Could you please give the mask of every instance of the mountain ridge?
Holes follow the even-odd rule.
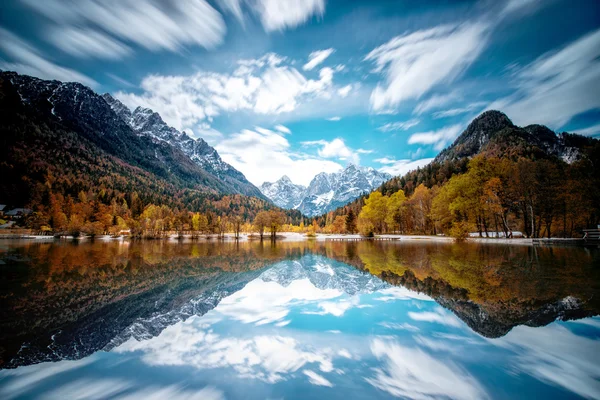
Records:
[[[157,142],[166,142],[180,150],[201,168],[229,184],[243,194],[263,198],[262,192],[248,181],[244,175],[229,164],[223,161],[216,150],[201,138],[195,139],[191,138],[185,131],[181,132],[167,124],[158,113],[149,108],[137,107],[132,111],[120,101],[108,93],[101,95],[119,117],[141,136],[146,136]]]
[[[274,183],[266,182],[260,186],[260,190],[279,207],[295,209],[310,217],[320,215],[336,208],[374,189],[392,176],[369,167],[360,167],[350,164],[340,172],[330,173],[321,172],[315,176],[307,187],[295,184],[285,175]]]
[[[0,107],[4,117],[0,127],[2,131],[2,158],[5,162],[0,167],[4,176],[1,196],[4,203],[27,205],[32,200],[39,204],[48,190],[63,192],[74,196],[93,187],[104,191],[141,194],[146,202],[163,202],[163,198],[177,199],[185,196],[184,202],[189,202],[201,195],[245,194],[267,200],[254,185],[241,180],[242,174],[223,165],[228,176],[220,175],[223,171],[205,168],[187,155],[184,148],[139,133],[118,115],[102,96],[80,83],[43,80],[14,72],[0,71]],[[199,158],[206,154],[206,159],[219,157],[215,150],[203,141],[195,141],[189,145]],[[187,138],[191,142],[191,138],[182,135],[180,140]],[[40,191],[40,185],[49,189]]]

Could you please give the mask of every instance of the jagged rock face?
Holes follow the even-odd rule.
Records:
[[[216,151],[202,140],[197,141],[165,124],[160,116],[148,109],[138,108],[133,113],[125,106],[108,95],[102,96],[82,84],[70,82],[48,81],[12,72],[0,72],[0,81],[5,98],[4,106],[7,111],[30,116],[42,125],[73,132],[93,158],[99,149],[109,157],[115,157],[114,162],[140,168],[179,187],[192,187],[209,193],[230,194],[237,193],[265,198],[257,188],[246,180],[242,173],[222,161]]]
[[[260,187],[261,192],[271,200],[276,205],[282,208],[289,209],[295,209],[300,203],[306,190],[305,186],[293,184],[289,178],[285,175],[274,183],[265,182]]]
[[[514,125],[510,119],[502,112],[491,110],[483,113],[472,121],[467,128],[455,141],[452,145],[444,150],[434,160],[440,162],[474,156],[494,146],[501,147],[514,147],[519,145],[536,146],[542,153],[558,157],[569,163],[581,158],[582,154],[578,147],[573,145],[575,135],[564,133],[558,135],[548,128],[542,125],[532,125],[522,128]],[[512,143],[515,139],[518,143]]]
[[[315,216],[323,214],[349,202],[363,194],[371,191],[392,177],[388,174],[376,171],[372,168],[359,167],[351,164],[339,173],[320,173],[315,176],[307,188],[292,183],[286,176],[274,183],[264,183],[261,187],[261,191],[276,204],[283,208],[297,209],[307,216]]]
[[[120,118],[126,123],[139,135],[147,137],[156,142],[164,142],[182,151],[192,161],[206,171],[229,184],[242,194],[264,198],[260,190],[250,183],[243,174],[221,159],[216,150],[205,142],[202,138],[196,140],[172,127],[166,124],[159,114],[148,108],[138,107],[132,112],[124,104],[107,93],[102,96]]]

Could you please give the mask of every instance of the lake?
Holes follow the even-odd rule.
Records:
[[[444,398],[468,399],[561,398],[600,398],[600,265],[600,249],[591,247],[549,247],[499,244],[408,242],[226,242],[110,241],[73,243],[0,240],[0,398],[89,399],[119,398],[194,399],[323,399]]]

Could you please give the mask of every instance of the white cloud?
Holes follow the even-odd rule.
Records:
[[[333,384],[328,380],[322,376],[310,370],[304,370],[303,373],[309,378],[309,382],[314,385],[330,387],[333,387]]]
[[[383,132],[398,131],[400,130],[405,131],[419,124],[421,122],[417,119],[409,119],[411,120],[388,123],[378,128],[377,129]]]
[[[323,62],[335,51],[332,47],[328,49],[315,51],[311,53],[308,58],[308,62],[303,66],[303,70],[310,71]]]
[[[576,129],[572,131],[574,132],[582,135],[589,136],[594,136],[600,134],[600,124],[596,125],[590,126],[589,127],[581,129]]]
[[[289,375],[310,364],[314,364],[321,372],[330,372],[334,370],[333,359],[337,356],[332,349],[327,348],[319,349],[290,337],[266,335],[262,335],[245,338],[238,338],[230,336],[222,337],[210,331],[205,331],[196,326],[201,320],[195,316],[186,321],[168,327],[158,336],[150,340],[138,341],[132,338],[112,351],[117,353],[142,352],[142,361],[149,365],[159,365],[182,366],[200,369],[232,368],[242,378],[255,379],[270,383],[274,383],[287,379]]]
[[[521,70],[517,75],[517,83],[518,89],[516,94],[490,104],[487,109],[501,109],[518,125],[524,126],[533,123],[543,123],[554,129],[558,129],[568,122],[572,117],[583,112],[600,107],[600,79],[600,30],[596,30],[582,37],[558,51],[553,51],[545,54],[535,61]]]
[[[434,149],[440,151],[455,139],[459,135],[462,130],[462,125],[454,125],[452,126],[446,127],[433,131],[415,133],[410,136],[408,140],[408,144],[417,144],[434,145]]]
[[[421,330],[417,327],[408,323],[400,323],[386,322],[382,322],[377,324],[381,326],[388,329],[404,331],[417,332]]]
[[[344,140],[340,138],[336,138],[331,141],[322,140],[301,142],[304,146],[322,146],[318,151],[318,155],[325,158],[335,158],[349,161],[355,164],[359,164],[360,160],[359,154],[345,144]]]
[[[291,134],[291,130],[285,126],[280,124],[275,126],[275,129],[283,133],[287,134]]]
[[[13,71],[37,77],[43,79],[53,79],[70,82],[75,81],[92,87],[97,85],[96,81],[74,70],[59,66],[47,60],[32,46],[15,35],[4,29],[0,28],[0,48],[9,56],[13,59],[13,62],[2,62],[0,59],[0,69],[4,70]]]
[[[376,299],[382,301],[388,300],[386,298],[390,297],[395,300],[410,300],[429,301],[433,301],[432,298],[424,294],[414,291],[408,289],[404,287],[399,287],[393,286],[377,291],[383,296]]]
[[[557,324],[552,324],[544,327],[534,328],[523,326],[516,327],[503,338],[487,341],[491,344],[511,349],[518,355],[513,366],[516,370],[521,371],[542,381],[552,383],[584,398],[600,398],[600,373],[597,360],[598,348],[598,341],[594,339],[576,335],[565,327]]]
[[[317,302],[334,299],[343,295],[339,290],[329,289],[322,290],[317,288],[307,279],[293,280],[289,285],[283,286],[276,282],[265,282],[260,278],[247,284],[243,290],[237,292],[223,300],[219,305],[219,313],[245,323],[260,325],[284,321],[287,316],[292,305],[303,304],[307,302]],[[331,314],[336,315],[334,309]]]
[[[441,95],[433,95],[426,100],[419,103],[415,108],[413,112],[418,115],[420,115],[431,110],[440,108],[460,98],[456,93],[452,92],[452,93]]]
[[[54,388],[44,395],[44,399],[53,400],[69,399],[73,400],[96,399],[114,398],[123,392],[132,388],[133,386],[132,382],[120,379],[98,379],[81,378],[72,381],[64,385]]]
[[[349,94],[353,87],[351,84],[350,84],[338,89],[337,93],[343,98],[345,97]]]
[[[328,121],[340,121],[341,119],[342,118],[338,116],[334,116],[334,117],[327,118]]]
[[[433,113],[433,117],[436,119],[450,117],[472,112],[477,110],[481,110],[488,103],[484,102],[477,102],[468,105],[465,107],[455,108],[437,112]]]
[[[377,159],[374,161],[387,165],[383,167],[378,169],[381,172],[385,172],[395,176],[401,176],[411,171],[424,166],[430,163],[434,158],[426,158],[415,160],[410,160],[406,159],[400,160],[396,160],[384,157],[385,158]]]
[[[111,37],[103,33],[94,30],[75,28],[55,28],[49,32],[48,38],[55,46],[72,55],[78,57],[87,58],[91,57],[111,59],[119,59],[129,55],[133,52],[130,47]]]
[[[23,393],[43,381],[61,373],[84,367],[97,361],[97,357],[93,355],[79,360],[64,360],[59,363],[51,362],[42,363],[23,367],[11,370],[3,370],[1,375],[16,377],[13,380],[0,386],[0,397],[6,399],[21,398]]]
[[[295,68],[289,65],[282,65],[288,60],[270,52],[259,59],[243,60],[238,61],[239,67],[231,74],[200,71],[188,76],[171,76],[149,75],[141,81],[142,94],[118,92],[113,95],[131,108],[139,106],[150,108],[159,113],[167,123],[178,129],[194,129],[196,124],[221,114],[242,111],[250,111],[256,114],[269,115],[287,113],[295,110],[301,102],[308,102],[315,99],[330,97],[334,89],[333,82],[334,71],[330,68],[322,68],[319,72],[319,79],[308,79]]]
[[[175,1],[167,2],[156,0],[132,1],[119,1],[83,0],[74,2],[66,0],[49,0],[45,1],[23,0],[28,6],[55,22],[55,30],[64,30],[64,33],[55,33],[47,38],[55,45],[73,55],[118,58],[127,54],[124,50],[124,43],[134,43],[151,50],[161,50],[180,51],[185,45],[199,45],[209,49],[221,44],[226,30],[225,24],[220,14],[204,0]],[[82,37],[79,28],[86,32],[88,47],[75,39]],[[121,43],[104,35],[102,31],[110,33],[114,38],[120,39]]]
[[[416,321],[423,321],[427,322],[436,323],[448,326],[457,327],[464,325],[455,315],[447,311],[440,307],[436,307],[434,311],[416,312],[408,312],[407,315],[412,319]]]
[[[215,147],[223,159],[237,169],[243,172],[250,182],[259,185],[266,181],[274,181],[286,174],[293,182],[304,185],[308,185],[314,176],[320,172],[336,172],[342,169],[341,165],[335,162],[292,152],[288,140],[277,132],[266,130],[261,131],[243,130],[241,132],[230,135],[217,143]]]
[[[371,344],[371,350],[376,357],[383,362],[383,367],[375,369],[375,376],[367,378],[367,382],[380,389],[387,392],[393,396],[420,400],[442,398],[465,399],[480,399],[488,397],[478,381],[456,364],[449,362],[445,363],[433,357],[419,348],[407,348],[394,341],[379,339],[374,339]]]
[[[259,15],[262,23],[266,31],[282,30],[286,28],[293,28],[304,23],[313,16],[322,16],[325,9],[325,0],[257,0],[254,4],[255,10]]]
[[[438,85],[452,82],[478,57],[484,46],[487,26],[481,23],[439,26],[431,29],[417,31],[403,36],[398,36],[370,52],[364,59],[375,63],[375,72],[382,73],[385,77],[385,81],[378,84],[371,94],[371,107],[376,111],[395,107],[403,101],[410,99],[417,99]]]
[[[370,154],[374,153],[374,150],[370,149],[364,149],[360,148],[355,151],[359,154]]]
[[[165,387],[151,386],[141,389],[118,398],[120,400],[135,400],[139,399],[154,400],[170,399],[171,400],[225,400],[226,397],[222,391],[216,388],[209,386],[203,388],[199,390],[195,389],[190,390],[186,390],[183,385],[170,385]],[[71,398],[67,396],[61,398]]]

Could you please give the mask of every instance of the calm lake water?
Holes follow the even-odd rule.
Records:
[[[577,247],[540,247],[487,244],[344,242],[223,243],[202,241],[194,243],[146,242],[44,243],[0,241],[0,398],[101,399],[107,398],[206,399],[316,399],[441,398],[471,399],[494,398],[600,398],[600,303],[600,249]]]

